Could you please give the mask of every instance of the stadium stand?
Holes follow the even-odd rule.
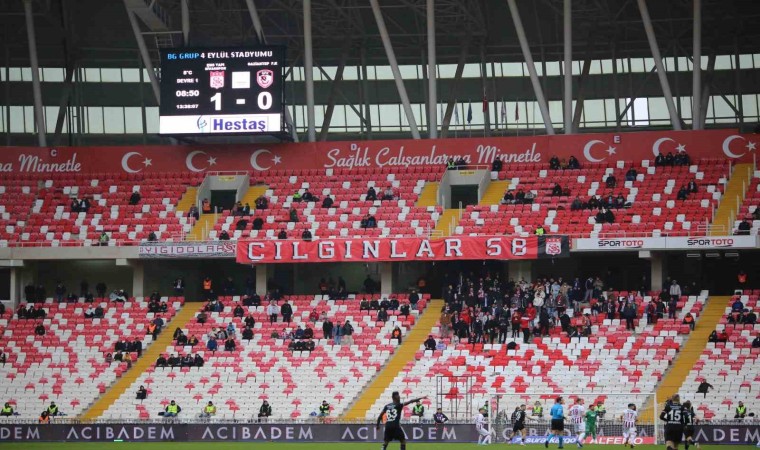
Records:
[[[328,301],[324,296],[285,296],[294,309],[293,322],[289,325],[282,322],[270,323],[265,306],[245,307],[245,317],[250,313],[256,319],[253,340],[242,340],[243,319],[233,317],[233,306],[239,297],[219,297],[225,306],[223,312],[210,312],[204,325],[192,320],[183,331],[189,336],[197,336],[201,343],[191,351],[200,355],[206,360],[202,367],[152,367],[138,377],[119,399],[104,412],[103,418],[114,419],[156,418],[170,400],[176,400],[187,412],[182,416],[188,419],[196,417],[207,402],[212,401],[218,406],[217,418],[245,420],[255,417],[263,400],[268,400],[273,410],[272,419],[306,419],[324,399],[332,406],[330,417],[338,417],[385,364],[398,345],[391,337],[392,330],[399,325],[404,336],[413,325],[420,311],[424,310],[429,297],[423,297],[418,304],[419,311],[413,310],[406,319],[396,311],[389,311],[389,321],[377,321],[377,311],[360,311],[360,302],[352,295],[345,301]],[[335,345],[331,339],[323,339],[322,320],[311,323],[308,318],[313,309],[337,324],[349,320],[355,329],[351,345]],[[316,348],[313,352],[288,350],[288,340],[281,338],[286,333],[292,332],[300,325],[309,325],[314,331]],[[216,353],[206,350],[207,335],[214,328],[226,328],[231,321],[236,326],[235,351],[225,351],[222,341]],[[166,348],[165,354],[185,354],[192,349],[175,344]],[[141,384],[149,390],[147,400],[135,400],[135,392]],[[403,305],[408,296],[400,293],[397,297]],[[380,298],[367,295],[359,298]]]
[[[707,342],[698,359],[693,366],[679,392],[683,398],[690,398],[699,414],[706,419],[722,420],[734,418],[736,405],[741,400],[747,408],[747,412],[752,412],[756,414],[760,411],[760,395],[755,388],[760,379],[757,369],[760,355],[760,348],[752,348],[752,341],[760,332],[760,324],[732,323],[732,306],[738,299],[747,310],[758,312],[760,290],[751,290],[728,298],[722,318],[716,328],[718,332],[725,331],[728,336],[727,342]],[[697,388],[703,380],[715,387],[705,395],[697,393]]]
[[[559,233],[580,236],[641,236],[645,235],[682,236],[704,232],[718,203],[729,169],[725,160],[701,160],[690,166],[657,167],[646,159],[639,164],[621,161],[612,167],[602,164],[589,164],[578,170],[550,170],[543,164],[530,164],[505,167],[498,175],[499,180],[508,180],[507,189],[514,191],[532,191],[537,195],[532,204],[500,204],[493,198],[487,198],[479,205],[468,206],[456,230],[456,234],[510,234],[531,232],[542,224],[548,233]],[[596,209],[572,210],[571,205],[577,195],[584,204],[592,195],[605,199],[619,194],[625,198],[626,207],[613,209],[616,222],[600,224],[595,222]],[[696,181],[698,191],[684,200],[677,200],[678,191],[691,181]],[[551,196],[555,183],[560,185],[568,195]],[[610,174],[616,178],[616,187],[608,188],[604,182]],[[637,173],[635,181],[626,181],[626,174],[632,167]],[[508,221],[498,220],[507,217]]]
[[[525,393],[526,401],[532,398],[528,392],[556,392],[571,391],[585,394],[587,402],[604,400],[609,411],[623,411],[625,399],[605,396],[605,392],[628,392],[645,394],[653,391],[676,356],[690,330],[688,326],[682,324],[682,316],[688,312],[698,317],[706,300],[706,291],[697,296],[681,297],[679,304],[679,316],[675,319],[660,319],[656,324],[648,325],[640,319],[635,332],[626,331],[624,321],[605,319],[603,315],[592,316],[592,331],[589,337],[570,338],[557,327],[552,328],[549,337],[534,337],[529,344],[521,344],[521,338],[507,338],[518,343],[516,350],[506,350],[506,344],[469,344],[457,342],[456,338],[441,337],[445,349],[432,351],[420,346],[414,361],[409,362],[367,413],[368,420],[394,390],[407,394],[428,395],[429,399],[422,402],[429,408],[434,405],[439,375],[444,378],[443,386],[449,386],[441,399],[445,411],[456,401],[462,402],[466,395],[471,395],[473,405],[482,405],[488,398],[489,392],[499,389],[511,393]],[[465,391],[462,384],[457,384],[456,377],[475,376],[469,392]],[[640,317],[651,296],[636,297]],[[440,336],[440,326],[431,330],[436,337]],[[627,295],[627,292],[615,292],[614,295]],[[549,401],[551,396],[546,395],[542,402]]]
[[[755,175],[751,180],[751,182],[746,192],[746,196],[733,225],[733,233],[738,235],[740,223],[746,219],[751,226],[748,234],[753,235],[760,234],[760,176]]]
[[[105,358],[107,353],[115,354],[115,343],[120,340],[142,341],[144,353],[154,339],[147,332],[147,325],[156,315],[148,310],[148,302],[142,298],[132,298],[123,303],[109,302],[105,299],[96,299],[94,305],[103,307],[104,315],[101,319],[84,317],[88,304],[82,302],[72,303],[53,303],[52,299],[38,304],[47,312],[44,320],[20,319],[15,314],[9,319],[0,319],[0,328],[2,332],[2,349],[7,355],[7,363],[0,366],[0,395],[14,406],[21,419],[37,418],[50,402],[55,402],[63,413],[70,417],[79,415],[118,378],[128,370],[128,363],[115,361],[108,363]],[[161,316],[168,322],[185,301],[182,297],[165,298],[168,308]],[[44,325],[46,332],[42,337],[35,333],[35,328],[40,322]],[[132,353],[132,360],[137,362],[138,354]]]

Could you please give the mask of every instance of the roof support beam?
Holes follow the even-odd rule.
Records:
[[[701,0],[693,0],[693,36],[692,85],[692,126],[694,130],[702,129],[698,118],[701,117],[701,110],[702,106],[701,99],[701,52],[702,48],[701,39],[702,28],[701,11]]]
[[[515,0],[507,0],[508,4],[520,45],[528,70],[538,105],[546,128],[547,134],[554,135],[555,131],[552,124],[547,103],[535,67],[534,63],[527,40],[524,29]]]
[[[714,71],[716,60],[716,56],[715,52],[711,52],[708,57],[708,61],[706,71],[706,79],[702,90],[701,107],[700,115],[698,116],[700,129],[704,128],[709,107],[710,84]]]
[[[189,46],[190,19],[189,2],[191,0],[180,0],[181,12],[181,21],[183,38],[183,42],[184,46]]]
[[[306,101],[307,123],[307,138],[308,142],[316,142],[315,115],[314,87],[313,74],[313,62],[312,31],[311,0],[303,0],[303,11],[304,53],[304,64],[305,86]]]
[[[74,74],[77,70],[77,63],[71,63],[66,69],[65,80],[62,89],[55,129],[53,140],[53,145],[60,145],[60,140],[64,121],[69,112],[69,100],[73,85],[73,80]],[[142,86],[140,88],[142,91]]]
[[[393,75],[411,132],[413,139],[420,139],[420,135],[405,87],[403,79],[402,80],[395,55],[379,4],[377,0],[370,0],[371,5],[374,16]]]
[[[24,0],[24,5],[30,62],[32,77],[32,83],[34,103],[34,112],[38,138],[38,146],[43,147],[47,146],[46,139],[46,125],[42,103],[41,84],[39,73],[39,66],[37,52],[32,3],[32,0]]]
[[[469,38],[463,41],[457,65],[449,94],[449,98],[443,120],[441,131],[441,137],[446,139],[454,108],[456,107],[459,84],[460,84],[469,48]]]
[[[434,139],[438,137],[437,120],[437,78],[436,61],[435,18],[435,0],[427,0],[426,5],[427,38],[428,56],[428,66],[427,70],[428,86],[428,134],[430,139]]]
[[[588,55],[584,61],[581,74],[579,78],[577,92],[576,103],[572,120],[572,132],[579,129],[582,114],[584,106],[585,96],[583,90],[583,86],[589,75],[590,69],[592,61]],[[613,65],[617,62],[613,60]]]
[[[266,37],[255,5],[253,0],[246,0],[247,8],[259,42],[262,45],[266,44]],[[284,111],[284,115],[286,124],[289,129],[291,137],[294,142],[299,142],[298,134],[289,110],[285,104]]]
[[[563,105],[564,109],[564,134],[571,134],[573,131],[573,117],[572,100],[573,96],[572,89],[572,64],[573,60],[572,49],[572,0],[564,0],[563,10],[564,9],[563,19],[564,21],[563,33],[564,53],[564,101]]]
[[[128,18],[139,49],[142,60],[148,74],[157,104],[160,105],[161,102],[159,82],[154,69],[147,46],[134,13],[129,9],[128,0],[124,0],[124,2]]]
[[[673,129],[678,131],[682,130],[680,117],[678,115],[675,105],[667,76],[659,49],[646,2],[646,0],[637,0],[642,20],[649,44],[651,52],[655,65],[660,83],[663,93]]]
[[[331,84],[331,88],[323,121],[319,136],[319,141],[325,141],[327,138],[335,105],[335,104],[346,63],[348,50],[344,48],[338,67],[337,66],[336,74]]]

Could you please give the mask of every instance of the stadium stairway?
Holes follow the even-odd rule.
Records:
[[[244,206],[247,202],[251,208],[251,210],[255,210],[255,200],[262,195],[264,195],[269,188],[269,186],[265,185],[255,185],[250,187],[240,200],[240,201]]]
[[[686,379],[694,365],[698,360],[708,341],[709,336],[719,323],[725,312],[725,308],[731,297],[722,296],[708,297],[706,305],[695,325],[695,329],[689,336],[669,370],[658,387],[657,392],[658,403],[662,404],[667,398],[677,393]]]
[[[714,217],[711,235],[723,236],[732,234],[733,227],[735,218],[739,211],[740,206],[746,194],[746,191],[750,184],[753,173],[753,164],[749,163],[736,164],[730,177]]]
[[[176,210],[185,213],[189,210],[191,206],[195,204],[197,197],[197,187],[189,186],[178,202],[176,206]]]
[[[444,303],[440,298],[431,301],[410,332],[404,338],[402,343],[382,370],[349,409],[344,414],[342,418],[352,420],[364,420],[368,411],[408,362],[411,361],[439,319]]]
[[[166,351],[167,347],[173,343],[173,330],[178,327],[185,328],[187,323],[194,319],[198,304],[185,304],[165,326],[163,331],[143,352],[142,356],[138,358],[131,368],[127,371],[79,417],[83,420],[93,420],[99,418],[132,384],[147,369],[154,364],[159,355]]]
[[[433,237],[445,237],[453,234],[459,222],[462,209],[452,208],[443,210],[443,211],[439,219],[433,232]]]
[[[187,235],[186,239],[192,241],[200,241],[208,239],[209,230],[210,232],[219,218],[218,214],[209,213],[211,214],[202,214],[199,219],[195,223],[190,231]]]
[[[499,181],[491,181],[485,192],[479,202],[479,205],[499,205],[507,189],[511,182],[507,180],[501,180]]]
[[[422,191],[419,196],[416,205],[418,207],[429,207],[437,205],[437,196],[439,184],[438,182],[426,182],[424,186]]]

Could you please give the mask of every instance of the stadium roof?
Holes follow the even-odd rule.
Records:
[[[41,66],[64,67],[67,58],[78,60],[80,67],[138,66],[137,46],[122,0],[32,0]],[[456,63],[464,45],[468,47],[467,60],[523,61],[506,0],[436,0],[437,59],[439,63]],[[344,53],[348,64],[359,65],[363,54],[367,65],[387,65],[387,60],[368,0],[313,0],[312,13],[315,64],[326,66],[336,65]],[[573,0],[574,48],[575,58],[651,57],[636,0]],[[703,54],[757,53],[760,49],[760,3],[756,0],[703,0]],[[256,44],[257,39],[245,0],[189,0],[190,20],[190,44],[196,46]],[[425,0],[379,0],[399,64],[419,64],[425,61],[426,36]],[[562,0],[516,0],[535,59],[557,60],[562,58]],[[268,43],[288,45],[290,64],[301,65],[303,42],[303,2],[299,0],[254,0]],[[669,55],[689,56],[691,52],[692,0],[649,0],[648,4],[660,47],[670,49]],[[0,22],[11,66],[29,66],[23,0],[0,0]],[[141,21],[148,46],[153,50],[160,46],[180,46],[182,41],[180,0],[155,0],[167,16],[165,30],[151,30]],[[152,0],[126,0],[132,3]]]

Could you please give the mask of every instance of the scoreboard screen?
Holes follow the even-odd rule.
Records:
[[[171,135],[278,133],[282,130],[283,114],[283,69],[285,53],[284,47],[271,46],[244,48],[190,48],[161,50],[161,98],[159,124],[159,133]]]

